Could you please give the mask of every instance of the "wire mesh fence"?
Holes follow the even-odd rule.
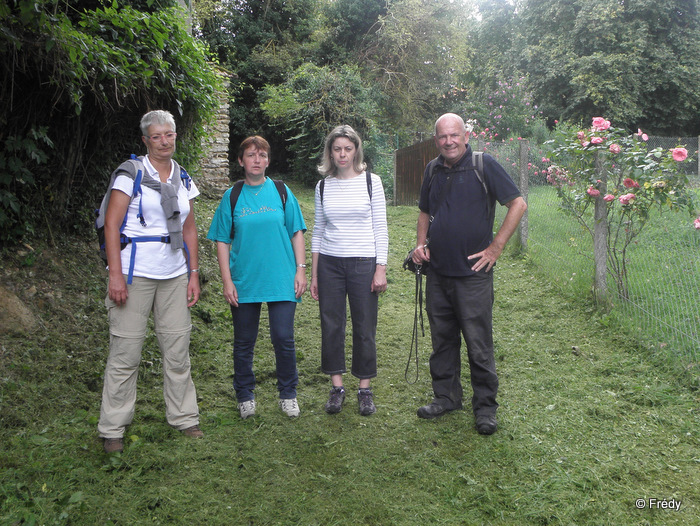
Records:
[[[611,277],[607,288],[611,295],[614,311],[625,319],[626,323],[657,349],[679,356],[688,364],[696,362],[700,356],[700,232],[693,227],[693,218],[686,213],[668,211],[655,213],[645,229],[630,247],[627,256],[629,288],[626,296],[619,295]],[[519,157],[519,143],[499,143],[483,144],[483,149],[495,157],[514,179],[527,189],[528,212],[526,241],[529,257],[559,286],[585,295],[592,287],[595,266],[592,236],[572,218],[562,212],[557,192],[546,180],[546,151],[536,145],[528,146],[527,165],[523,167]],[[685,146],[693,160],[682,163],[699,199],[700,179],[698,175],[698,138],[681,138],[649,137],[649,148]],[[523,173],[528,180],[522,181]]]
[[[693,218],[686,213],[667,211],[655,214],[627,251],[628,287],[626,295],[619,295],[611,276],[608,287],[615,315],[658,351],[670,353],[689,365],[696,363],[700,357],[700,232],[693,227]],[[527,219],[521,232],[529,257],[556,286],[578,295],[588,295],[592,287],[595,269],[593,242],[590,234],[574,219],[564,214],[556,190],[547,181],[547,151],[540,146],[514,140],[495,143],[480,141],[472,146],[493,155],[520,186],[528,203]],[[649,148],[685,146],[690,156],[683,166],[700,203],[700,178],[698,174],[698,138],[649,137]],[[396,178],[397,198],[401,187],[400,158],[398,150]],[[500,218],[505,214],[503,207],[498,207]],[[414,196],[408,191],[410,201]]]

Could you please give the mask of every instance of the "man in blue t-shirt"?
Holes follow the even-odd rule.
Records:
[[[420,193],[417,244],[413,257],[415,264],[430,262],[430,272],[427,277],[426,292],[426,307],[430,324],[433,349],[430,359],[430,367],[434,397],[433,402],[418,409],[417,413],[420,418],[436,418],[448,412],[462,408],[461,362],[460,349],[462,335],[466,342],[473,390],[472,405],[478,433],[485,435],[493,434],[498,429],[496,421],[498,378],[496,373],[492,333],[493,267],[519,223],[527,207],[516,185],[502,167],[490,155],[484,155],[482,181],[472,163],[472,150],[468,144],[470,130],[459,115],[447,113],[441,116],[435,123],[435,142],[440,153],[431,172],[427,166]],[[509,209],[497,233],[493,237],[494,211],[496,201]]]

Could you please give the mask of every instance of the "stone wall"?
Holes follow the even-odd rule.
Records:
[[[218,95],[220,103],[215,116],[213,123],[207,127],[208,136],[203,143],[204,154],[200,166],[200,176],[197,185],[214,190],[226,189],[230,186],[229,151],[229,97],[230,75],[222,70],[217,71],[222,80],[223,88]]]

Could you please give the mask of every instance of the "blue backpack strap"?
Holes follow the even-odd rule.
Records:
[[[141,187],[141,183],[143,176],[143,171],[140,169],[138,169],[134,182],[134,186],[132,195],[135,197],[140,193],[142,193]],[[142,198],[139,201],[139,210],[137,216],[142,226],[147,226],[143,215],[142,204]],[[125,221],[126,223],[126,216]]]

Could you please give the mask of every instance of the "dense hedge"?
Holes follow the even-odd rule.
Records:
[[[142,113],[154,109],[168,109],[177,117],[179,141],[178,159],[186,166],[195,168],[204,124],[214,111],[218,79],[207,59],[206,50],[187,33],[183,13],[174,6],[175,2],[124,2],[116,3],[55,0],[0,2],[0,99],[3,103],[0,113],[0,244],[5,245],[17,242],[26,236],[46,231],[54,240],[58,233],[82,231],[90,227],[92,211],[116,162],[130,153],[143,152],[138,125]]]

